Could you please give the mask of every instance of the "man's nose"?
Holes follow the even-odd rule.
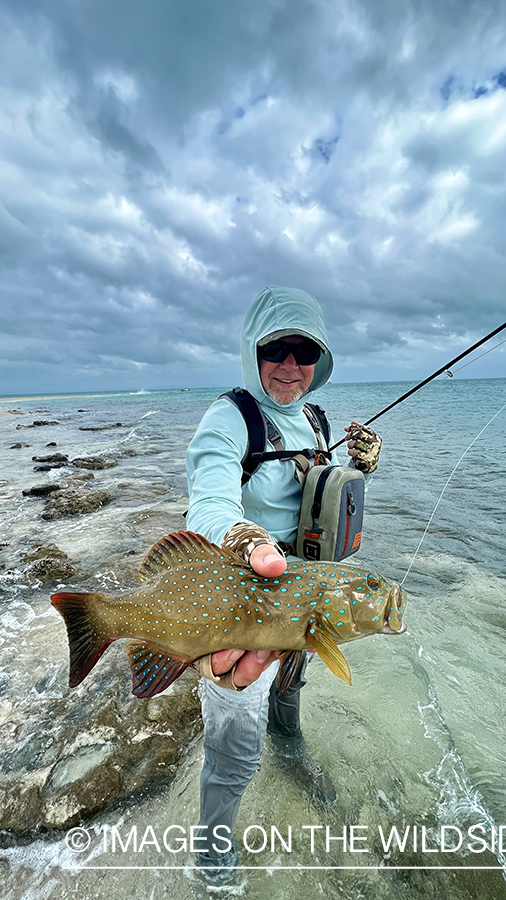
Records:
[[[287,368],[292,369],[298,367],[298,363],[297,363],[293,354],[294,353],[290,353],[285,359],[281,365]]]

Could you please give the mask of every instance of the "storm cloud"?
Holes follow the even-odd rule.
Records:
[[[240,382],[239,337],[243,316],[253,296],[268,283],[309,289],[322,303],[336,361],[334,380],[355,381],[407,379],[426,375],[506,320],[506,230],[504,226],[506,161],[506,3],[502,0],[481,4],[360,0],[269,0],[235,3],[225,0],[81,0],[2,2],[0,17],[1,122],[0,299],[0,394],[234,384]],[[473,376],[506,376],[504,346],[466,371]]]

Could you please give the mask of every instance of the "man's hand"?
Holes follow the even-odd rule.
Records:
[[[366,474],[376,471],[378,464],[382,441],[379,435],[370,427],[361,425],[353,420],[350,426],[345,426],[344,430],[350,439],[347,444],[348,448],[348,455],[352,457],[354,461],[355,468]]]
[[[286,570],[286,561],[283,555],[279,553],[277,549],[269,544],[263,544],[254,548],[250,555],[249,563],[256,573],[264,577],[274,578],[283,574]]]
[[[265,669],[280,656],[278,651],[254,651],[234,650],[230,649],[216,652],[212,654],[212,668],[215,675],[222,675],[229,671],[237,660],[239,660],[233,676],[234,683],[237,688],[244,687],[256,681]]]
[[[239,659],[234,675],[234,683],[238,688],[246,686],[257,680],[264,670],[279,657],[279,651],[246,651],[237,649],[230,649],[216,652],[212,654],[212,669],[215,675],[219,676],[230,670]],[[286,569],[286,562],[283,556],[270,544],[263,544],[254,548],[251,553],[249,563],[256,573],[265,577],[276,577],[284,573]]]

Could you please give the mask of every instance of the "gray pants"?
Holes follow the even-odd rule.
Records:
[[[299,733],[299,691],[305,682],[304,673],[306,662],[305,658],[292,686],[284,698],[277,698],[275,679],[279,663],[274,663],[252,684],[239,693],[221,688],[206,679],[203,683],[202,710],[204,725],[204,742],[205,758],[201,776],[201,789],[200,826],[207,826],[207,830],[201,829],[199,834],[209,840],[200,842],[199,860],[202,864],[235,865],[237,861],[237,848],[234,839],[232,848],[228,853],[220,852],[225,846],[224,842],[213,837],[213,829],[219,825],[226,826],[230,830],[222,829],[218,832],[232,840],[233,828],[243,793],[259,768],[268,722],[270,732],[291,735]],[[212,847],[213,841],[218,849]]]

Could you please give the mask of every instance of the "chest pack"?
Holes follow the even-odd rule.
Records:
[[[293,460],[295,464],[295,476],[303,488],[296,540],[293,546],[283,548],[305,559],[339,561],[356,552],[361,543],[364,502],[364,477],[361,472],[352,468],[331,464],[329,423],[323,410],[315,404],[304,404],[304,412],[315,434],[317,448],[305,448],[301,450],[288,450],[283,447],[279,431],[265,415],[254,397],[244,388],[236,388],[221,395],[234,404],[242,414],[248,431],[248,444],[241,463],[243,469],[242,484],[246,484],[264,461],[273,460]],[[275,447],[273,451],[267,450],[268,443]]]

